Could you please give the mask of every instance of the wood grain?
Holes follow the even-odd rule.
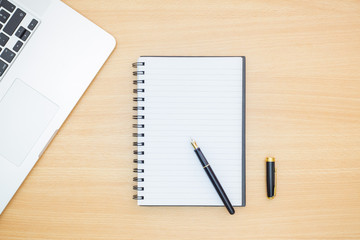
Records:
[[[355,0],[343,1],[327,1],[293,0],[289,1],[231,0],[167,0],[138,1],[134,0],[65,0],[69,5],[117,37],[118,47],[92,84],[51,145],[0,218],[0,239],[108,239],[185,239],[360,239],[360,2]],[[132,199],[132,158],[132,71],[131,64],[141,55],[245,55],[247,59],[247,206],[237,210],[237,215],[229,216],[224,208],[138,207]],[[271,155],[277,157],[278,177],[278,195],[272,202],[265,196],[265,157]]]

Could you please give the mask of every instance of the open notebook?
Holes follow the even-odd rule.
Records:
[[[138,69],[133,73],[138,77],[133,83],[138,85],[134,91],[138,95],[133,99],[138,103],[134,109],[138,112],[134,117],[138,122],[133,126],[138,129],[134,136],[138,140],[133,143],[138,148],[134,152],[137,158],[133,161],[139,165],[134,170],[138,175],[134,180],[138,184],[133,188],[139,192],[133,198],[138,200],[138,205],[182,205],[223,206],[220,199],[196,156],[190,143],[191,136],[195,139],[207,158],[229,198],[234,206],[245,206],[245,57],[140,57],[134,65]]]

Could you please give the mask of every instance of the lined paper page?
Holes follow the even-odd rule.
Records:
[[[138,106],[144,106],[145,110],[139,111],[139,115],[144,115],[145,119],[137,121],[141,124],[145,124],[145,129],[138,129],[138,133],[146,134],[137,140],[144,143],[144,146],[138,148],[139,151],[144,151],[144,155],[138,158],[146,162],[137,168],[144,169],[144,173],[137,174],[139,178],[144,178],[144,182],[137,183],[139,187],[144,187],[144,191],[139,192],[138,196],[144,196],[144,200],[139,200],[138,205],[223,205],[220,199],[196,156],[190,142],[190,137],[194,138],[208,160],[233,205],[242,205],[242,116],[242,91],[243,59],[239,57],[141,57],[138,62],[145,62],[145,66],[138,67],[138,71],[144,71],[145,75],[139,76],[137,80],[145,80],[145,84],[141,84],[137,87],[145,89],[145,93],[139,93],[138,97],[144,97],[146,102],[139,102]]]

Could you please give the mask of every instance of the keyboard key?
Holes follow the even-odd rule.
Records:
[[[25,12],[18,8],[8,22],[5,27],[3,31],[9,35],[10,36],[12,36],[15,31],[20,24],[21,22],[24,18],[26,14]]]
[[[14,58],[16,54],[7,48],[5,48],[5,49],[0,56],[3,59],[9,63],[11,63]]]
[[[30,35],[31,33],[31,32],[27,30],[23,27],[21,26],[15,34],[18,37],[24,41],[26,41]]]
[[[27,30],[23,27],[21,26],[15,34],[18,37],[24,41],[26,41],[30,35],[31,33],[31,32]]]
[[[0,29],[4,28],[3,27],[2,23],[1,25],[0,23]]]
[[[0,6],[1,6],[7,10],[12,13],[16,8],[17,7],[8,1],[6,0],[0,0]]]
[[[30,35],[31,34],[30,31],[26,30],[25,31],[22,35],[21,38],[23,41],[26,41]]]
[[[21,26],[15,34],[17,37],[21,38],[22,37],[26,30],[25,28]]]
[[[17,52],[20,50],[23,45],[24,44],[20,41],[17,41],[17,42],[13,48],[14,51]]]
[[[0,78],[2,76],[8,67],[8,63],[7,65],[4,61],[0,60]]]
[[[4,34],[5,33],[0,33],[0,46],[5,46],[8,41],[9,41],[9,37]]]
[[[0,15],[0,22],[4,23],[9,19],[10,15],[9,13],[2,9],[1,8]]]
[[[30,31],[34,30],[34,29],[38,23],[39,22],[35,19],[33,19],[30,23],[28,27],[28,29],[32,30]]]

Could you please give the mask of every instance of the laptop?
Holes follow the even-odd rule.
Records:
[[[93,79],[113,50],[116,44],[115,39],[109,34],[76,12],[59,0],[0,0],[0,215],[68,116]]]

